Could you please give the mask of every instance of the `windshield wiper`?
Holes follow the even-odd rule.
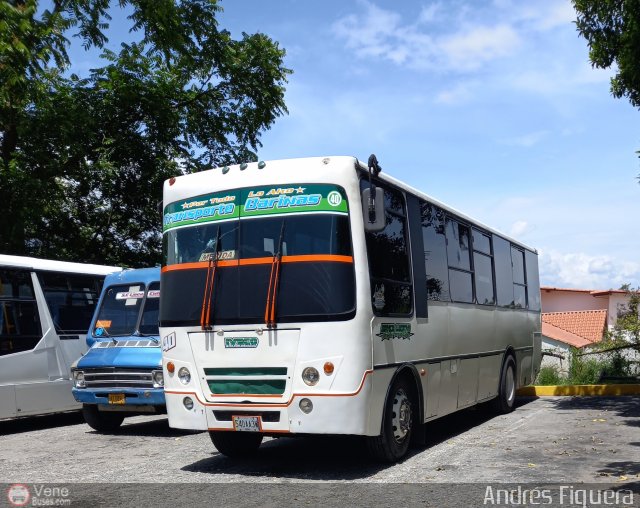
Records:
[[[204,330],[211,330],[211,313],[215,284],[215,275],[218,263],[218,255],[220,247],[220,227],[217,228],[216,239],[214,252],[209,257],[202,304],[201,319],[201,328]]]
[[[279,238],[272,262],[265,312],[265,322],[268,329],[276,326],[276,304],[278,291],[280,271],[281,267],[282,251],[285,227],[285,220],[283,219]]]

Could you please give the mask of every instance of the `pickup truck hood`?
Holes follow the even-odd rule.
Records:
[[[99,347],[100,343],[96,343],[93,347],[89,349],[85,355],[78,360],[76,368],[129,367],[156,368],[162,366],[162,354],[159,342],[157,346],[136,347],[131,345],[134,341],[130,340],[119,340],[118,345],[114,344],[107,347]]]

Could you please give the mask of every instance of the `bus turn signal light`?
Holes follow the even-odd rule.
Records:
[[[324,371],[326,375],[331,375],[334,371],[334,364],[331,362],[326,362],[324,365]]]
[[[175,370],[175,366],[173,362],[168,362],[167,365],[167,371],[172,374],[173,374]]]

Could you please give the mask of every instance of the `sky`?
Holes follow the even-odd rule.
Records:
[[[260,160],[313,156],[352,155],[364,160],[375,152],[383,171],[538,250],[542,285],[590,289],[618,288],[625,283],[640,287],[640,188],[639,129],[640,113],[625,100],[612,98],[609,87],[613,71],[593,69],[589,63],[587,45],[575,29],[575,13],[569,0],[477,0],[471,1],[309,0],[225,0],[219,24],[239,39],[243,33],[263,32],[286,49],[285,65],[292,70],[285,97],[289,112],[261,136]],[[93,64],[87,56],[77,55],[73,63],[80,69]]]

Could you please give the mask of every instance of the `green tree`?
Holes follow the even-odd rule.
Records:
[[[579,33],[588,43],[590,61],[594,67],[605,69],[611,68],[615,64],[617,72],[611,79],[611,92],[614,97],[619,98],[626,97],[634,107],[640,108],[640,0],[572,0],[577,14],[576,26]]]
[[[626,292],[629,301],[623,307],[619,309],[616,323],[612,331],[606,333],[604,344],[604,349],[611,349],[615,348],[622,349],[635,349],[640,352],[640,317],[639,313],[640,299],[640,288],[633,290],[629,284],[625,284],[620,289]]]
[[[581,36],[586,39],[589,47],[589,56],[593,66],[604,69],[608,69],[615,63],[618,71],[611,80],[611,91],[615,98],[626,97],[634,107],[640,108],[640,2],[636,0],[572,0],[577,13],[576,27]]]
[[[139,266],[159,261],[160,221],[156,206],[161,197],[163,181],[172,176],[235,162],[255,160],[261,133],[285,112],[284,87],[289,70],[283,66],[284,50],[264,34],[245,34],[237,41],[226,31],[218,29],[216,15],[221,9],[215,0],[85,0],[55,0],[43,9],[36,0],[0,0],[0,216],[0,252]],[[81,38],[85,48],[102,48],[101,65],[82,77],[68,74],[71,64],[67,52],[71,35]],[[118,53],[105,48],[111,8],[128,8],[132,41],[122,43]]]

